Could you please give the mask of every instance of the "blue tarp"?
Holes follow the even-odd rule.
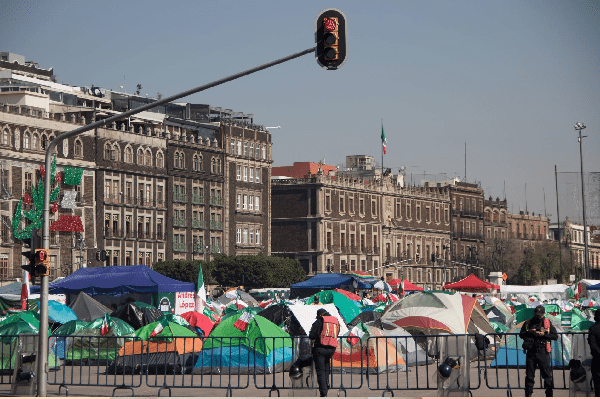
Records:
[[[592,285],[586,287],[586,290],[600,290],[600,283]]]
[[[519,367],[524,368],[526,364],[526,355],[522,348],[523,340],[516,335],[508,335],[504,345],[500,346],[497,351],[495,358],[490,367]],[[571,343],[569,338],[563,335],[556,341],[552,341],[552,346],[551,359],[552,367],[567,367],[571,357]]]
[[[331,290],[337,288],[346,289],[352,291],[354,288],[354,283],[357,283],[356,288],[361,289],[371,289],[372,285],[364,282],[350,275],[334,273],[326,273],[322,274],[318,274],[306,281],[294,284],[290,286],[290,297],[291,299],[299,297],[303,298],[308,297],[322,290],[326,289]]]
[[[191,292],[195,292],[195,284],[178,281],[162,275],[143,265],[135,266],[112,266],[96,268],[83,268],[60,280],[49,284],[49,294],[77,294],[84,292],[89,295],[106,294],[111,295],[125,293]],[[31,286],[31,293],[39,293],[39,286]]]
[[[48,300],[48,314],[49,318],[58,323],[63,324],[73,320],[77,320],[77,316],[73,310],[63,304],[53,300]],[[38,310],[40,305],[38,300]]]
[[[193,374],[222,374],[226,375],[245,374],[270,374],[287,370],[292,361],[292,353],[293,351],[291,347],[281,347],[273,351],[267,356],[243,346],[236,346],[234,347],[219,347],[200,351],[197,363],[193,370]]]

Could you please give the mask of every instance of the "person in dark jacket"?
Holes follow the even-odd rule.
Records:
[[[317,320],[313,323],[308,337],[313,341],[313,347],[312,351],[317,377],[318,384],[321,398],[327,396],[329,386],[328,382],[330,373],[330,361],[335,351],[337,339],[339,331],[339,323],[336,318],[330,315],[326,310],[321,308],[317,312]]]
[[[600,397],[600,309],[597,309],[594,314],[595,316],[595,323],[589,330],[588,341],[590,348],[591,353],[593,358],[591,368],[592,378],[596,397]]]
[[[525,396],[528,397],[532,396],[535,379],[535,371],[538,366],[544,383],[545,392],[547,397],[553,397],[553,379],[551,365],[551,340],[557,340],[558,336],[556,329],[548,319],[545,319],[545,309],[541,304],[534,309],[534,317],[523,324],[519,335],[524,341],[524,346],[527,345],[526,354],[526,367],[525,390]]]

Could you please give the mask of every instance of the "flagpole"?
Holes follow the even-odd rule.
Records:
[[[381,176],[380,185],[381,187],[383,183],[384,165],[384,156],[383,147],[383,143],[382,141],[381,150],[381,156],[382,160],[381,169]],[[381,126],[383,132],[383,119],[381,119]]]

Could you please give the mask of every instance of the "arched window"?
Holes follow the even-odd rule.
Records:
[[[114,161],[119,161],[120,159],[120,149],[118,145],[114,143],[111,149],[111,160]]]
[[[46,135],[44,134],[42,134],[41,139],[41,149],[46,151],[48,143],[48,139]]]
[[[199,169],[198,155],[196,154],[194,154],[193,159],[193,169],[194,171],[198,171]]]
[[[162,152],[158,152],[157,155],[156,162],[156,166],[159,168],[163,168],[164,166],[164,158]]]
[[[203,165],[203,157],[202,155],[198,155],[198,169],[196,170],[201,171],[203,171],[204,170]]]
[[[152,162],[151,151],[150,149],[147,149],[145,153],[144,165],[147,166],[152,166]]]
[[[39,135],[36,133],[34,133],[32,137],[31,149],[34,150],[38,150],[39,148]]]
[[[74,143],[74,156],[77,157],[81,157],[83,156],[82,143],[79,139],[76,139]],[[35,139],[35,134],[34,137]]]
[[[183,152],[181,153],[180,154],[180,167],[181,169],[185,169],[185,156]]]
[[[25,132],[25,133],[23,136],[23,148],[26,149],[30,149],[30,140],[31,136],[29,132]]]
[[[136,163],[139,165],[143,165],[144,159],[143,151],[140,147],[137,151]]]
[[[174,168],[179,168],[179,154],[177,151],[174,156]]]
[[[110,160],[111,158],[111,147],[110,143],[106,143],[104,149],[104,159],[106,160]]]
[[[221,161],[220,159],[216,159],[216,173],[219,174],[221,173]]]
[[[211,158],[211,173],[216,173],[216,160],[215,158]]]
[[[7,146],[11,145],[10,144],[10,132],[8,129],[4,129],[3,131],[2,138],[2,145]]]
[[[128,145],[125,149],[125,162],[128,163],[133,163],[133,151],[131,147],[129,146]]]

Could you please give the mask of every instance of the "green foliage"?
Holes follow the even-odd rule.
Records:
[[[169,261],[158,262],[153,266],[153,270],[167,277],[186,282],[196,283],[198,276],[198,266],[201,262],[199,261],[173,260]],[[212,278],[210,262],[202,262],[202,267],[203,275],[205,280],[205,284]]]
[[[268,257],[261,254],[255,256],[251,255],[236,256],[218,255],[215,257],[214,261],[210,262],[213,268],[213,276],[221,285],[228,286],[236,286],[243,285],[247,288],[286,288],[293,284],[304,280],[306,274],[297,260],[288,258],[272,257]]]
[[[270,257],[262,255],[249,255],[237,256],[217,255],[212,262],[202,262],[203,273],[206,284],[210,279],[216,279],[222,286],[236,286],[243,285],[247,288],[287,288],[292,284],[305,280],[305,273],[297,260],[288,258]],[[174,260],[156,263],[152,269],[168,277],[182,281],[196,283],[197,278],[199,261]]]

